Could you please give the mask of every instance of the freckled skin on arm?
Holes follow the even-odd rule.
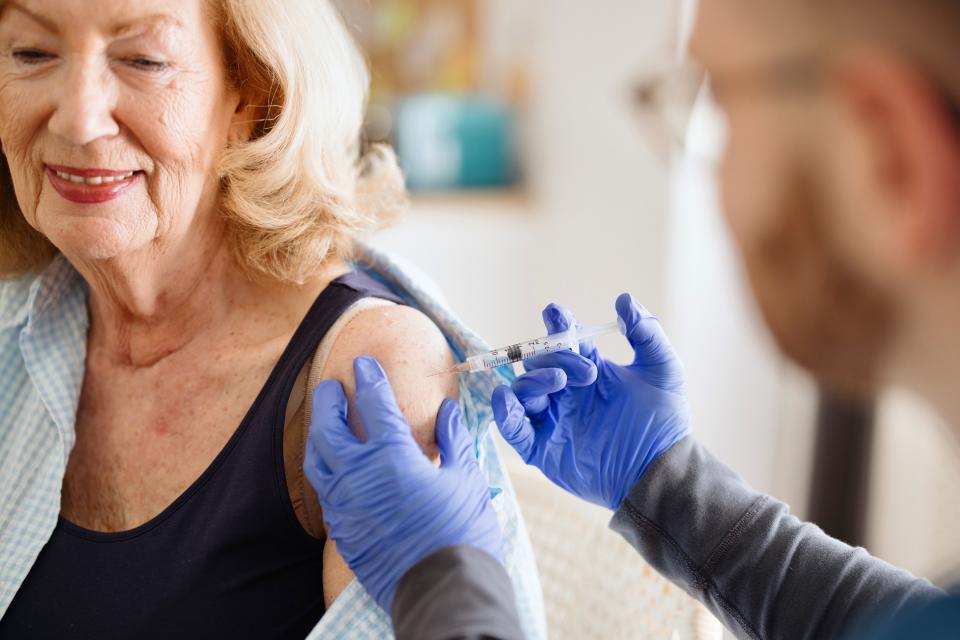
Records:
[[[353,372],[353,360],[360,355],[372,356],[380,362],[387,374],[401,410],[409,422],[415,439],[429,457],[435,461],[438,455],[435,436],[435,421],[440,405],[444,398],[458,398],[457,376],[449,375],[431,377],[430,373],[453,366],[453,356],[445,339],[437,327],[420,312],[408,307],[392,306],[371,309],[360,314],[346,326],[334,345],[321,378],[338,380],[343,386],[349,402],[350,427],[362,438],[366,437],[354,406],[355,386]],[[328,607],[354,576],[337,552],[334,543],[328,539],[324,552],[323,582],[325,599]]]
[[[430,376],[432,372],[452,366],[453,356],[442,334],[422,313],[408,307],[397,306],[372,309],[361,314],[348,325],[335,343],[322,378],[340,380],[349,401],[350,426],[361,438],[365,436],[353,405],[355,390],[353,374],[353,359],[361,355],[373,356],[381,363],[389,378],[401,410],[410,424],[414,437],[431,459],[437,455],[434,430],[437,411],[444,398],[457,398],[457,376]]]

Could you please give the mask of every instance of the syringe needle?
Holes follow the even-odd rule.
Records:
[[[456,375],[454,374],[469,372],[471,369],[468,363],[464,362],[453,366],[449,368],[437,371],[428,375],[428,377],[435,377],[443,375]]]

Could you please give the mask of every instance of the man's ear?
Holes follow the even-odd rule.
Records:
[[[902,253],[898,257],[910,268],[920,268],[955,258],[960,251],[960,121],[951,109],[948,97],[920,66],[892,53],[870,50],[842,56],[836,64],[836,83],[843,101],[861,130],[867,145],[867,186],[875,191],[875,201],[885,203],[884,208],[894,219],[885,221],[898,236],[893,248]]]

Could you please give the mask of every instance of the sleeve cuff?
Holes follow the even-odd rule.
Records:
[[[397,639],[439,640],[484,638],[508,640],[523,640],[511,579],[501,563],[489,554],[472,546],[459,545],[444,548],[431,554],[414,565],[401,579],[394,597],[391,612]]]

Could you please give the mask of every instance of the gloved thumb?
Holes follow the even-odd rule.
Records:
[[[468,432],[462,421],[459,403],[448,398],[441,405],[436,422],[436,435],[441,461],[441,468],[456,467],[468,464],[473,456],[473,444]]]
[[[506,386],[499,386],[493,392],[491,402],[495,421],[502,436],[517,452],[525,462],[529,462],[532,455],[535,443],[535,430],[527,418],[523,407],[511,388]]]
[[[643,307],[629,293],[624,293],[616,300],[616,309],[625,326],[627,338],[635,354],[634,364],[650,368],[659,367],[657,386],[667,389],[683,384],[683,368],[659,320]]]
[[[368,356],[362,356],[354,359],[354,374],[356,385],[356,408],[369,441],[398,432],[412,437],[409,425],[398,407],[394,393],[386,374],[377,360]]]

